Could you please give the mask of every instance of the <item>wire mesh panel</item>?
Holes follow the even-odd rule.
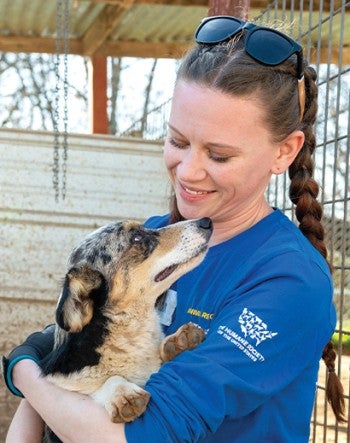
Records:
[[[338,349],[338,372],[345,389],[347,414],[349,421],[346,425],[336,423],[332,412],[325,398],[325,383],[327,375],[325,366],[321,363],[315,404],[311,426],[310,442],[317,443],[350,442],[349,384],[350,346],[350,184],[349,179],[350,145],[349,137],[350,129],[350,63],[348,50],[344,44],[344,34],[350,30],[350,2],[343,1],[327,2],[320,1],[314,2],[289,2],[276,0],[268,5],[264,11],[256,14],[255,21],[266,24],[276,22],[281,23],[283,30],[302,42],[307,57],[317,70],[319,91],[319,109],[316,127],[315,177],[321,186],[320,198],[324,208],[324,220],[327,232],[327,242],[329,253],[329,259],[334,269],[334,291],[338,317],[337,334],[332,338]],[[294,215],[287,191],[287,176],[277,176],[268,188],[268,196],[272,205],[280,207],[294,220]],[[307,354],[307,342],[304,350]],[[253,19],[252,10],[249,18]]]

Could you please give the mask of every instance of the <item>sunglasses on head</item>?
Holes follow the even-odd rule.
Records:
[[[211,16],[202,20],[195,33],[195,41],[200,44],[213,45],[228,41],[241,31],[246,29],[245,41],[244,39],[245,50],[249,56],[264,65],[271,66],[275,66],[281,64],[294,54],[297,56],[297,72],[300,114],[300,120],[302,119],[305,106],[305,90],[303,70],[303,54],[301,45],[286,35],[274,29],[253,24],[232,16]]]

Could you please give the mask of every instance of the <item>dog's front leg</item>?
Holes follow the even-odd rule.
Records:
[[[145,410],[150,397],[149,393],[137,385],[126,380],[122,377],[118,376],[111,376],[97,391],[90,395],[96,402],[104,406],[110,416],[112,421],[116,423],[123,423],[132,421],[142,414]]]

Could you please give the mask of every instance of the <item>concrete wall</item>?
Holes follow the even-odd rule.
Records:
[[[118,139],[114,137],[70,135],[68,140],[67,187],[66,200],[56,203],[52,182],[53,147],[54,137],[52,133],[22,131],[0,130],[0,333],[0,355],[5,354],[30,333],[53,321],[55,305],[64,273],[67,258],[73,246],[90,231],[113,220],[129,218],[143,220],[151,215],[167,212],[169,188],[163,165],[161,144],[137,139]],[[0,386],[0,442],[4,441],[9,422],[18,401],[6,391],[1,379]]]

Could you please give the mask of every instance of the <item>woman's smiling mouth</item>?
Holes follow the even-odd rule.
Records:
[[[200,189],[196,189],[190,188],[180,183],[179,182],[180,194],[183,199],[190,200],[197,200],[205,197],[215,192],[216,191],[211,191]]]
[[[185,191],[190,194],[193,195],[204,195],[209,193],[209,191],[205,191],[193,190],[186,187],[184,187]]]

